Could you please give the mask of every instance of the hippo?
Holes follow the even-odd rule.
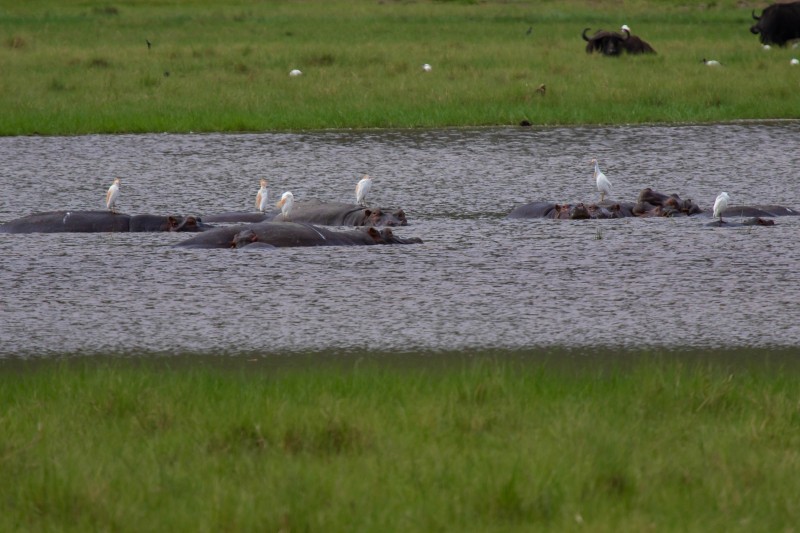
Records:
[[[278,211],[274,211],[270,212],[226,212],[217,214],[205,215],[202,218],[204,222],[211,223],[256,223],[271,220],[275,215],[281,213]]]
[[[710,216],[712,210],[704,210],[691,199],[683,199],[677,194],[664,194],[649,188],[641,190],[635,203],[623,202],[615,203],[607,202],[584,204],[560,204],[538,201],[516,207],[508,214],[507,218],[592,219],[638,217],[676,217],[701,215]],[[797,210],[779,205],[757,205],[755,206],[737,206],[729,207],[723,212],[723,216],[760,218],[782,216],[796,216],[800,214]],[[753,223],[749,225],[764,225],[760,223]]]
[[[89,233],[98,232],[199,232],[209,228],[198,217],[189,216],[130,215],[105,211],[53,211],[36,213],[10,221],[0,226],[0,233],[46,233],[79,232]]]
[[[242,224],[213,229],[173,246],[185,248],[242,248],[256,245],[270,247],[339,246],[386,244],[406,244],[423,243],[419,238],[401,238],[394,235],[391,229],[387,228],[381,230],[371,227],[342,231],[336,231],[306,223],[286,222],[268,222],[252,224]]]
[[[559,204],[551,202],[533,202],[519,206],[510,212],[507,218],[515,219],[524,218],[544,218],[577,220],[588,219],[623,218],[632,216],[632,210],[635,204],[606,202],[599,204],[586,204],[582,203],[574,204]]]
[[[708,226],[730,228],[748,226],[771,226],[775,225],[775,221],[768,218],[756,217],[752,217],[739,222],[731,222],[727,220],[715,219],[707,224]]]
[[[355,204],[331,202],[325,202],[318,200],[310,200],[301,202],[295,202],[289,216],[289,221],[331,226],[408,226],[406,215],[402,209],[392,209],[370,208]],[[203,217],[206,222],[239,223],[255,223],[268,220],[283,221],[283,216],[279,210],[267,213],[246,212],[238,213],[224,213],[217,215],[208,215]]]
[[[722,213],[723,217],[757,217],[798,216],[800,212],[794,209],[777,205],[758,205],[754,206],[734,206],[726,208]]]
[[[683,200],[676,194],[667,195],[653,190],[650,188],[644,188],[639,194],[636,204],[633,209],[633,215],[643,217],[666,217],[689,216],[701,213],[702,209],[690,199]]]

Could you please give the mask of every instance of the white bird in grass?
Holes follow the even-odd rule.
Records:
[[[357,204],[361,205],[365,205],[366,197],[370,191],[372,186],[372,178],[367,175],[364,175],[357,185],[355,191]]]
[[[790,65],[795,66],[796,66],[800,65],[800,60],[799,60],[796,58],[792,58],[790,61]]]
[[[288,217],[291,212],[293,206],[294,200],[293,194],[287,191],[282,194],[281,199],[277,202],[276,206],[281,209],[283,220],[287,220]]]
[[[115,178],[112,184],[109,188],[107,192],[105,201],[108,210],[115,212],[115,206],[120,194],[119,190],[120,178]]]
[[[303,72],[298,69],[294,69],[290,71],[289,75],[290,77],[294,77],[301,76]]]
[[[708,60],[704,58],[702,61],[706,66],[714,67],[718,66],[722,66],[720,62],[716,60]]]
[[[267,210],[268,202],[268,197],[267,180],[261,178],[260,183],[260,188],[256,196],[256,209],[263,213]]]
[[[719,217],[720,223],[722,222],[722,213],[727,207],[730,198],[727,192],[721,192],[716,198],[713,208],[713,218]]]
[[[606,194],[610,194],[611,192],[612,185],[605,175],[600,169],[598,163],[597,159],[592,159],[591,161],[594,165],[594,173],[593,175],[596,181],[597,188],[600,193],[600,202],[602,203]]]

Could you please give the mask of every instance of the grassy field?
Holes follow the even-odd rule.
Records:
[[[739,119],[800,118],[800,68],[788,64],[800,51],[791,47],[764,51],[749,30],[751,9],[765,4],[726,0],[703,3],[672,0],[601,2],[582,0],[522,2],[394,1],[214,1],[204,0],[115,2],[38,0],[24,3],[0,0],[0,135],[120,132],[253,131],[330,128],[438,127],[475,125],[564,124],[725,121]],[[609,58],[586,54],[580,34],[585,27],[617,29],[623,22],[653,45],[659,55]],[[715,58],[725,65],[717,69],[703,66],[702,58]],[[296,67],[305,73],[299,77],[287,76]],[[422,63],[432,64],[432,72],[423,72]],[[543,83],[547,87],[544,96],[535,90]]]
[[[253,358],[72,359],[57,361],[0,361],[0,527],[4,531],[500,531],[563,530],[791,531],[800,520],[796,497],[800,490],[800,380],[796,380],[797,362],[790,353],[740,351],[736,354],[666,354],[648,353],[579,355],[526,353],[440,354],[435,357]]]

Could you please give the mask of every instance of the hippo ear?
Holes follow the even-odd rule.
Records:
[[[381,234],[378,230],[371,226],[367,229],[368,236],[369,235],[374,241],[378,242],[382,239]]]
[[[364,211],[364,215],[367,217],[370,217],[372,213],[373,212],[369,209],[365,209]]]
[[[168,216],[167,218],[170,228],[177,228],[180,224],[177,218],[173,216]]]

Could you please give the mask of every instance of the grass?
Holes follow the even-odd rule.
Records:
[[[800,68],[790,68],[789,59],[800,54],[791,48],[763,51],[749,30],[751,5],[732,0],[703,3],[660,0],[600,4],[586,0],[527,2],[386,1],[226,2],[187,0],[179,2],[4,2],[0,7],[0,113],[1,135],[110,133],[119,132],[254,131],[335,128],[441,127],[475,125],[515,125],[526,119],[535,124],[576,124],[717,121],[800,117]],[[616,29],[624,21],[658,50],[657,56],[609,58],[586,54],[580,33],[584,27]],[[722,60],[724,68],[712,69],[700,64],[704,57]],[[297,67],[305,74],[291,79],[287,73]],[[434,65],[431,73],[422,72],[422,63]],[[535,90],[543,83],[548,88],[544,96]]]
[[[122,359],[0,362],[0,489],[1,530],[132,530],[517,531],[546,530],[640,531],[644,529],[754,531],[791,530],[800,518],[794,498],[800,488],[796,473],[800,465],[800,382],[794,378],[797,364],[790,355],[740,353],[736,355],[635,353],[576,356],[565,353],[542,357],[532,352],[362,358]]]

